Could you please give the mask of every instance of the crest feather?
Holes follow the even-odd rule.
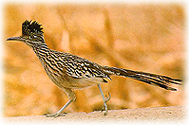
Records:
[[[41,25],[36,21],[31,21],[33,20],[29,21],[27,19],[24,23],[23,21],[22,28],[22,35],[28,35],[28,36],[33,33],[34,34],[39,35],[43,35],[43,33],[42,29],[43,29]]]

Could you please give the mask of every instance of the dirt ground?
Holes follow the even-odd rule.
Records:
[[[177,123],[185,123],[186,121],[186,115],[185,110],[186,108],[182,106],[169,106],[171,107],[166,107],[146,108],[131,109],[119,110],[110,110],[107,116],[104,116],[102,112],[97,111],[89,113],[80,112],[78,113],[69,113],[65,115],[67,116],[60,116],[56,118],[51,117],[39,116],[28,116],[8,117],[4,118],[4,122],[7,123],[14,123],[12,124],[21,123],[32,123],[32,124],[41,122],[50,124],[51,123],[55,124],[56,123],[87,123],[85,122],[92,123],[97,123],[101,122],[110,123],[135,123],[149,123],[147,124],[156,123],[170,123],[168,124]]]

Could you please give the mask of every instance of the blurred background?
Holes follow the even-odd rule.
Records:
[[[66,94],[55,85],[47,76],[40,62],[30,47],[21,42],[5,42],[7,38],[21,35],[22,23],[26,20],[35,20],[42,24],[46,43],[51,49],[71,53],[102,65],[106,65],[140,71],[149,72],[156,74],[165,75],[174,78],[184,79],[185,45],[185,11],[183,5],[177,4],[74,4],[36,4],[6,4],[4,7],[4,46],[5,50],[4,57],[4,90],[3,94],[4,98],[3,104],[4,116],[42,115],[48,113],[56,113],[68,100]],[[134,108],[151,107],[170,106],[185,105],[184,100],[185,99],[183,86],[174,85],[179,89],[177,92],[167,91],[159,87],[153,86],[128,78],[118,77],[112,76],[112,81],[106,84],[101,84],[104,94],[111,93],[111,99],[107,102],[108,109],[113,110]],[[94,86],[83,90],[76,90],[75,92],[77,99],[70,106],[66,108],[64,112],[70,113],[77,112],[87,112],[98,111],[102,109],[103,103],[98,87]]]

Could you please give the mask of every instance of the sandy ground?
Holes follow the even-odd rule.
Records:
[[[167,107],[147,108],[130,109],[122,110],[109,110],[108,116],[104,116],[102,112],[97,112],[86,113],[82,112],[76,113],[70,113],[65,115],[67,116],[60,116],[56,118],[51,117],[39,116],[30,116],[10,117],[5,117],[4,120],[5,123],[14,123],[12,124],[19,123],[23,123],[28,122],[33,124],[34,123],[42,122],[47,123],[53,123],[58,122],[65,123],[90,122],[88,123],[97,122],[122,122],[135,123],[142,122],[147,123],[145,122],[152,123],[162,123],[160,122],[167,123],[185,123],[186,121],[186,108],[181,106],[169,106],[171,107]]]

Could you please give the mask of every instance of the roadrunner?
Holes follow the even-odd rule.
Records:
[[[61,52],[49,49],[45,42],[43,34],[42,27],[38,22],[34,21],[30,21],[26,20],[22,25],[22,35],[18,37],[12,37],[7,39],[7,41],[21,41],[25,43],[33,49],[43,66],[47,74],[52,81],[61,89],[67,94],[69,100],[57,113],[53,114],[46,114],[47,117],[55,117],[59,116],[64,109],[72,102],[76,100],[76,97],[73,91],[75,89],[80,89],[91,86],[97,85],[99,89],[103,99],[105,113],[104,114],[105,116],[108,112],[106,103],[110,98],[104,96],[101,88],[100,83],[106,83],[111,80],[110,75],[114,75],[132,78],[152,85],[158,86],[167,90],[176,91],[178,89],[171,87],[171,84],[176,84],[181,85],[182,80],[178,79],[173,79],[169,77],[165,76],[148,73],[130,70],[118,68],[114,67],[102,66],[98,64],[68,53]]]

